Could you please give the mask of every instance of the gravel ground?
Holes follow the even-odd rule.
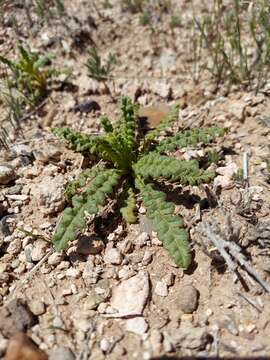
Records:
[[[251,91],[234,88],[229,92],[225,86],[216,91],[208,75],[204,75],[197,85],[192,80],[190,38],[192,11],[191,3],[185,0],[181,6],[182,26],[173,30],[169,26],[171,13],[154,13],[154,32],[140,24],[139,15],[122,11],[119,1],[110,1],[114,7],[106,9],[96,1],[97,7],[82,0],[64,1],[69,18],[42,24],[35,18],[32,30],[20,8],[12,9],[18,18],[20,30],[18,35],[6,20],[0,30],[5,41],[0,43],[0,52],[12,57],[18,40],[38,50],[55,54],[54,64],[74,68],[70,82],[74,85],[54,89],[42,107],[21,123],[20,131],[9,128],[10,124],[1,123],[8,129],[9,149],[0,149],[0,357],[4,358],[7,349],[6,359],[95,360],[110,359],[161,359],[172,356],[209,357],[256,357],[269,355],[270,283],[269,245],[270,241],[270,186],[266,160],[269,156],[269,91],[266,87],[257,94]],[[192,267],[186,271],[176,267],[147,223],[143,208],[139,209],[139,223],[127,226],[109,210],[101,220],[102,228],[90,226],[72,242],[66,252],[57,253],[52,249],[51,238],[62,211],[66,205],[64,190],[67,183],[78,175],[83,165],[83,156],[68,150],[52,133],[50,128],[66,126],[90,133],[100,131],[97,119],[103,112],[116,119],[118,112],[118,101],[121,95],[127,95],[139,102],[152,127],[156,125],[172,104],[180,104],[179,118],[175,129],[206,126],[216,124],[227,127],[229,131],[225,138],[217,141],[214,148],[224,154],[215,168],[218,175],[212,184],[201,186],[175,187],[169,195],[177,205],[177,212],[182,215],[190,232],[194,256]],[[85,64],[87,57],[87,47],[97,44],[101,57],[106,59],[110,53],[115,55],[118,63],[113,74],[116,80],[107,83],[116,101],[112,100],[104,85],[88,78]],[[203,157],[208,147],[199,147],[195,149],[186,148],[174,154],[177,158],[189,159]],[[243,158],[248,157],[249,178],[247,183],[235,178],[235,173],[243,167]],[[229,251],[230,257],[225,264],[221,249]],[[26,348],[32,357],[18,353]],[[5,111],[4,104],[0,103],[1,110]],[[63,25],[68,22],[69,30]]]

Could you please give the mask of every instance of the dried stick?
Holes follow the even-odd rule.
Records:
[[[206,222],[203,226],[203,228],[210,241],[214,244],[224,259],[230,271],[236,272],[237,264],[234,262],[238,262],[242,268],[246,270],[248,274],[252,276],[266,291],[270,293],[270,285],[265,281],[262,278],[246,259],[244,255],[241,252],[242,250],[240,246],[233,242],[225,240],[219,235],[214,231],[213,226],[210,222]]]

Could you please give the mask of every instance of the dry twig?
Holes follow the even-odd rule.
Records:
[[[221,255],[224,259],[230,271],[236,273],[237,267],[237,263],[243,268],[245,269],[248,274],[252,276],[266,291],[270,293],[270,285],[265,281],[262,278],[248,261],[245,256],[242,252],[242,250],[240,246],[234,242],[229,241],[224,239],[218,234],[215,228],[214,221],[210,222],[211,221],[203,223],[203,228],[208,238],[217,249]]]

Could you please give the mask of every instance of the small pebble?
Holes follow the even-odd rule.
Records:
[[[145,209],[142,205],[139,209],[139,213],[142,214],[146,214],[146,207]]]
[[[39,261],[46,255],[46,251],[48,247],[48,243],[43,240],[36,240],[33,244],[33,248],[31,256],[33,262],[37,262]]]
[[[68,277],[79,278],[81,275],[81,271],[79,269],[73,268],[69,268],[68,270],[67,268],[66,275]]]
[[[8,246],[6,251],[7,253],[12,255],[16,255],[21,251],[22,247],[22,240],[17,238],[13,240]]]
[[[135,244],[139,246],[139,247],[143,247],[143,246],[147,245],[147,241],[149,240],[149,236],[146,232],[142,232],[135,240]]]
[[[104,256],[104,261],[107,263],[116,265],[120,265],[122,261],[122,257],[123,259],[121,252],[116,248],[106,248]]]
[[[148,327],[148,325],[144,318],[140,317],[134,317],[136,318],[131,318],[126,321],[126,330],[130,332],[134,333],[138,335],[142,335],[147,331]]]
[[[45,304],[41,301],[37,300],[33,300],[28,303],[29,307],[33,314],[37,316],[41,315],[45,313]]]
[[[100,342],[100,349],[105,353],[109,353],[111,349],[111,344],[107,339],[103,338]]]
[[[64,326],[64,324],[61,318],[57,316],[53,319],[53,327],[59,328],[63,328]]]
[[[147,265],[151,263],[153,256],[153,250],[147,249],[144,254],[143,257],[142,261],[142,265],[146,266]]]
[[[197,289],[194,286],[190,285],[185,285],[179,289],[179,294],[176,298],[176,301],[182,311],[186,314],[190,314],[194,312],[197,308],[198,307],[199,293]]]
[[[162,297],[166,297],[168,294],[168,289],[167,284],[163,281],[158,281],[155,287],[155,294],[156,294]]]
[[[51,265],[55,266],[60,264],[63,259],[63,254],[58,252],[57,252],[53,253],[53,254],[49,256],[48,260],[48,264]]]

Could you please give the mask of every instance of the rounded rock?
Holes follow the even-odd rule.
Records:
[[[190,314],[194,312],[197,308],[198,307],[199,293],[197,289],[192,285],[184,285],[180,290],[181,293],[177,299],[177,301],[181,310],[186,314]]]
[[[49,256],[48,260],[48,264],[54,266],[59,265],[63,259],[64,255],[62,254],[64,253],[57,252],[53,253],[53,254]]]
[[[36,240],[33,245],[33,249],[31,255],[32,260],[33,262],[37,262],[41,260],[46,254],[46,251],[48,247],[48,243],[42,240]]]
[[[45,305],[42,301],[36,300],[30,301],[28,305],[32,313],[37,316],[44,314],[46,310]]]
[[[104,261],[107,263],[115,265],[120,265],[122,261],[122,255],[120,251],[116,248],[106,248],[104,257]]]
[[[17,238],[15,238],[8,246],[6,252],[9,254],[13,255],[17,255],[21,251],[22,247],[22,243],[21,239]]]

